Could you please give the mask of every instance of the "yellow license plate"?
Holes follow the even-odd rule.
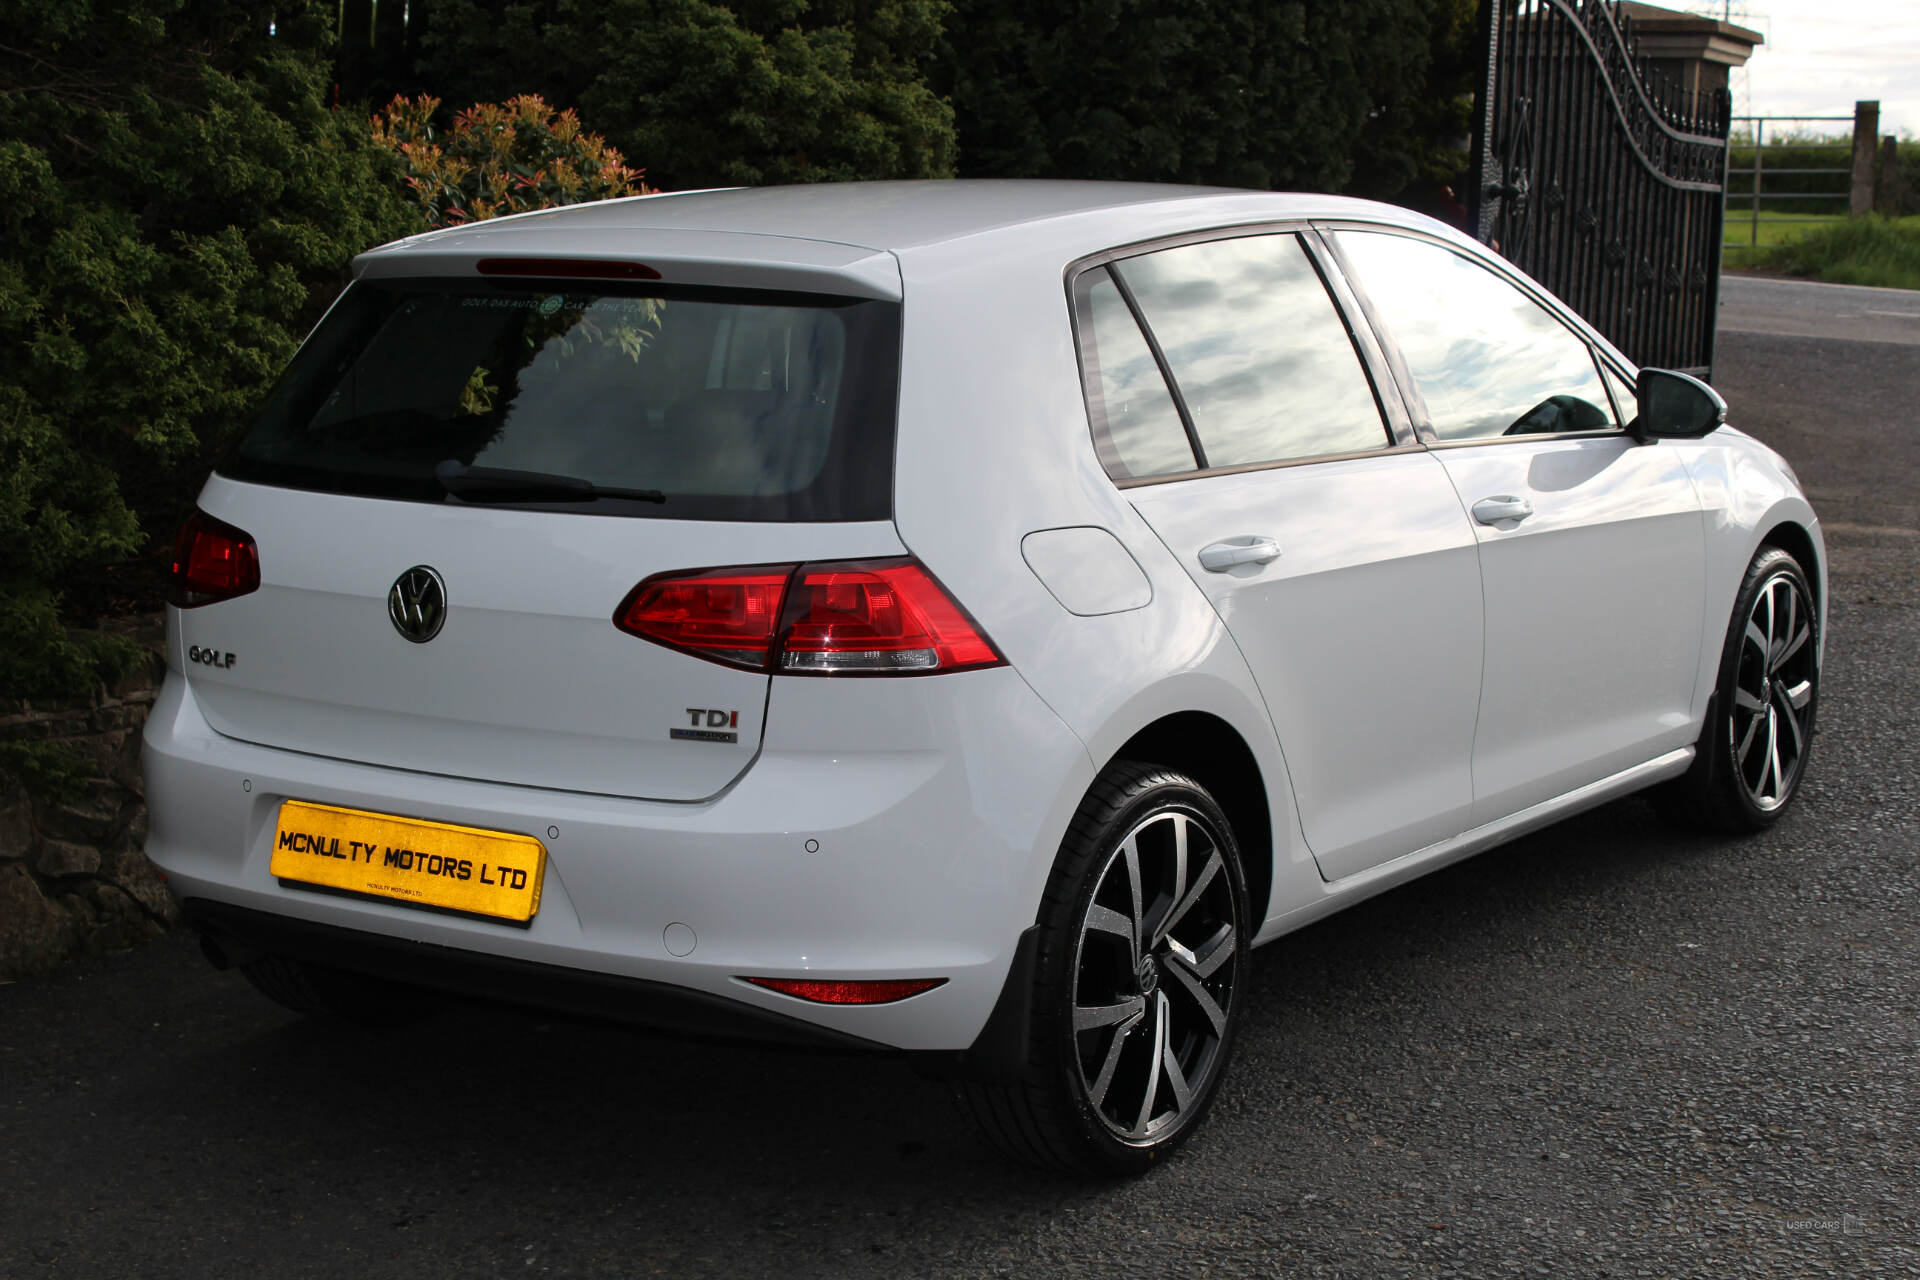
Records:
[[[538,911],[546,851],[540,842],[529,836],[417,820],[292,800],[281,805],[270,866],[275,877],[404,903],[525,923]]]

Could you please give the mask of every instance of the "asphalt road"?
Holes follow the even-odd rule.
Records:
[[[1920,295],[1912,291],[1871,287],[1817,284],[1799,280],[1754,276],[1722,276],[1719,331],[1832,338],[1856,341],[1920,344]]]
[[[1832,331],[1823,311],[1846,299],[1771,285],[1746,301],[1727,305],[1802,312],[1782,321],[1748,311],[1722,336],[1718,379],[1740,423],[1786,451],[1827,519],[1835,576],[1820,736],[1801,805],[1767,836],[1732,842],[1673,835],[1640,800],[1622,801],[1402,889],[1256,953],[1256,992],[1233,1071],[1207,1128],[1172,1162],[1134,1183],[1090,1185],[1007,1167],[963,1131],[940,1088],[893,1062],[719,1048],[473,1008],[385,1040],[342,1034],[282,1014],[230,975],[211,973],[182,936],[0,991],[0,1269],[8,1277],[676,1276],[1902,1276],[1920,1273],[1920,873],[1916,872],[1920,615],[1920,348],[1899,342],[1750,332],[1770,325]]]

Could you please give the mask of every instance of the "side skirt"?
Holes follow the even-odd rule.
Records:
[[[1622,796],[1685,773],[1695,758],[1694,746],[1683,747],[1557,797],[1360,872],[1324,884],[1324,898],[1269,918],[1256,935],[1255,945],[1266,943],[1361,901],[1480,852]]]

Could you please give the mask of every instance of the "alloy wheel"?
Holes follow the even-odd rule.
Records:
[[[1797,576],[1780,571],[1766,581],[1755,598],[1740,641],[1728,727],[1733,769],[1754,805],[1764,813],[1777,809],[1793,795],[1809,746],[1816,669],[1812,607]]]
[[[1072,1038],[1083,1097],[1116,1139],[1133,1146],[1158,1142],[1180,1126],[1205,1099],[1220,1068],[1238,983],[1239,906],[1220,837],[1200,815],[1179,807],[1150,814],[1119,841],[1100,871],[1080,925],[1074,956]]]

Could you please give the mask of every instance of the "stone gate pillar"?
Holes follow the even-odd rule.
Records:
[[[1727,89],[1731,69],[1744,65],[1764,39],[1763,34],[1708,16],[1680,12],[1628,0],[1618,7],[1631,21],[1641,55],[1670,80],[1693,94]]]

